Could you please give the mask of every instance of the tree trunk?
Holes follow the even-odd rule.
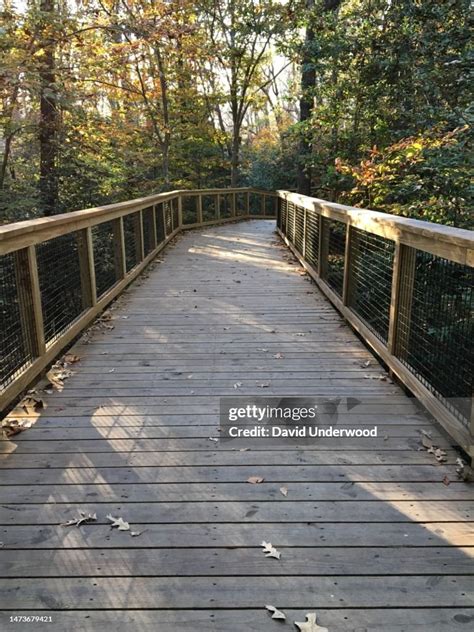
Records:
[[[240,129],[236,129],[235,123],[234,125],[231,149],[231,187],[233,188],[238,187],[239,183],[239,172],[240,150],[241,139],[240,136]]]
[[[41,43],[42,51],[40,59],[40,110],[39,133],[40,155],[40,179],[39,188],[41,209],[44,215],[48,216],[58,212],[57,151],[57,128],[58,124],[57,103],[57,97],[55,81],[54,43],[50,36],[45,34]],[[54,13],[54,0],[41,0],[41,26],[46,34],[51,27]]]
[[[306,29],[305,40],[303,48],[301,78],[301,89],[300,110],[299,123],[303,124],[310,120],[312,114],[314,103],[314,96],[312,92],[315,86],[316,80],[316,74],[313,59],[313,50],[316,37],[315,32],[312,26],[312,18],[311,14],[315,4],[314,0],[307,0],[306,5],[308,17],[308,25]],[[300,132],[299,151],[299,156],[297,168],[297,186],[298,192],[304,195],[311,195],[311,169],[310,165],[312,148],[309,138],[309,131]],[[340,5],[342,0],[325,0],[323,7],[323,12],[337,11]]]

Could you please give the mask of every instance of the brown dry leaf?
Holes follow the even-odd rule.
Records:
[[[28,414],[31,410],[35,411],[40,410],[44,408],[44,403],[42,399],[36,397],[26,396],[22,401],[19,406]]]
[[[427,435],[423,434],[421,440],[422,447],[428,450],[433,449],[433,445],[432,441]]]
[[[64,361],[65,362],[70,364],[79,362],[81,358],[77,355],[73,354],[66,354],[63,359]]]
[[[288,495],[288,491],[287,487],[282,486],[279,490],[282,495],[286,497]]]
[[[6,439],[9,439],[14,436],[31,427],[33,422],[27,420],[7,419],[2,422],[1,427],[3,434]]]
[[[73,525],[79,527],[81,524],[97,520],[97,516],[96,513],[92,514],[87,514],[80,510],[79,513],[80,514],[78,518],[74,518],[60,525],[64,527],[73,526]]]
[[[282,620],[286,620],[286,615],[282,612],[278,610],[275,606],[271,605],[266,605],[265,607],[268,611],[272,613],[272,619]]]
[[[318,625],[316,619],[316,613],[306,613],[306,622],[294,622],[294,625],[302,632],[329,632],[328,628],[324,627]]]
[[[256,476],[252,476],[247,479],[247,481],[248,483],[253,484],[259,484],[265,481],[264,477]]]
[[[125,522],[122,517],[120,517],[116,518],[109,514],[105,517],[112,522],[111,527],[112,528],[116,527],[121,531],[126,531],[130,530],[130,526],[129,523]]]
[[[268,542],[262,541],[261,545],[263,548],[263,552],[265,553],[265,557],[271,557],[279,560],[281,558],[281,554],[272,544]]]
[[[450,480],[448,477],[449,476],[445,476],[442,481],[445,486],[449,486],[451,481]]]
[[[272,356],[277,359],[281,359],[285,357],[284,356],[282,353],[279,352]]]
[[[466,482],[474,482],[474,470],[466,463],[460,458],[456,459],[457,466],[456,471],[458,478]]]

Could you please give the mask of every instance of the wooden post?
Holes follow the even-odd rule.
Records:
[[[46,350],[40,288],[35,246],[32,245],[14,252],[15,271],[17,294],[23,340],[32,358],[42,356]]]
[[[278,218],[279,200],[278,196],[274,196],[274,212],[275,218]]]
[[[250,216],[250,192],[248,191],[247,190],[245,202],[245,207],[246,215],[249,216]]]
[[[321,279],[325,279],[327,275],[328,258],[329,250],[329,234],[327,222],[324,217],[320,213],[319,218],[320,225],[319,226],[319,237],[318,260],[318,273]]]
[[[345,253],[344,267],[343,288],[342,299],[343,297],[343,304],[350,306],[353,304],[354,283],[353,264],[357,246],[357,234],[354,228],[348,223],[346,226]]]
[[[391,354],[401,358],[405,357],[409,342],[411,318],[416,262],[416,249],[396,242],[393,270],[388,341],[388,349]]]
[[[202,202],[202,195],[200,194],[198,195],[197,204],[197,209],[198,223],[202,224],[203,222]]]
[[[78,250],[80,271],[83,309],[86,309],[94,306],[97,302],[96,282],[94,260],[92,232],[92,228],[90,226],[77,232]]]
[[[178,201],[178,225],[180,229],[183,225],[183,221],[182,204],[182,198],[181,194],[179,194],[177,199]]]
[[[218,193],[216,197],[217,213],[217,219],[220,220],[220,194]]]
[[[231,195],[231,213],[232,217],[236,218],[236,194],[234,191]]]
[[[261,194],[261,213],[264,217],[265,216],[266,204],[266,198],[265,194]]]
[[[123,217],[119,217],[113,221],[114,256],[116,280],[118,281],[122,279],[126,276],[126,267],[125,244],[124,232]]]
[[[143,211],[141,210],[134,213],[134,239],[135,243],[136,255],[137,262],[141,262],[144,258],[144,249],[143,226]]]

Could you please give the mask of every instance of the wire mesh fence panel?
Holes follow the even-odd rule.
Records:
[[[305,259],[316,269],[318,268],[319,252],[319,230],[320,218],[318,214],[310,211],[306,211],[305,243]]]
[[[182,204],[183,224],[186,225],[193,224],[198,222],[198,196],[182,196]]]
[[[276,198],[272,195],[267,195],[266,197],[265,195],[264,210],[264,214],[265,216],[270,218],[275,216],[276,211],[275,210],[275,202]]]
[[[110,221],[92,227],[92,232],[94,259],[94,265],[96,281],[97,295],[99,297],[112,287],[116,282],[115,256],[113,223]]]
[[[337,294],[342,295],[344,273],[345,251],[346,225],[342,222],[326,218],[325,221],[327,228],[327,257],[326,280],[328,284]]]
[[[169,236],[172,232],[172,212],[171,205],[169,201],[165,201],[164,203],[163,201],[163,206],[165,226],[165,232],[166,236]],[[184,219],[183,222],[184,224]]]
[[[294,243],[294,233],[295,211],[295,206],[293,202],[288,202],[287,217],[287,230],[286,234],[290,242]]]
[[[38,271],[43,314],[45,338],[47,343],[54,340],[70,326],[83,310],[81,279],[78,249],[77,233],[73,232],[44,242],[38,245],[36,249],[37,253]]]
[[[208,194],[202,196],[202,216],[204,222],[210,221],[217,220],[218,217],[217,212],[217,195]]]
[[[422,251],[415,250],[410,274],[403,274],[400,291],[401,295],[408,290],[411,299],[405,309],[400,310],[397,332],[396,354],[416,375],[421,382],[432,392],[465,424],[469,424],[473,388],[474,364],[474,269]]]
[[[126,270],[127,272],[134,268],[139,263],[140,259],[138,248],[139,246],[137,236],[137,213],[134,213],[124,216],[123,221],[124,230],[125,250]]]
[[[142,211],[143,221],[143,229],[144,251],[145,255],[149,254],[153,250],[155,246],[154,226],[153,211],[154,213],[153,207],[149,207]]]
[[[179,224],[179,199],[178,197],[171,199],[172,215],[172,229],[174,230],[178,228]]]
[[[220,218],[224,219],[232,217],[232,200],[230,194],[220,194]]]
[[[303,255],[304,231],[304,209],[296,205],[295,210],[295,231],[294,240],[295,246],[299,253]]]
[[[22,310],[20,302],[20,289],[15,271],[15,254],[8,254],[0,257],[0,347],[2,351],[0,358],[0,391],[12,383],[19,374],[32,363],[34,356],[33,352],[34,346],[31,334],[26,327],[22,326]]]
[[[350,292],[348,298],[349,306],[382,341],[388,341],[394,253],[395,246],[394,242],[377,235],[355,228],[351,228],[351,253],[350,258],[351,266],[350,275],[351,273]]]
[[[246,214],[247,212],[247,193],[237,193],[235,194],[236,214],[238,216],[242,216]]]
[[[158,203],[160,204],[155,205],[155,216],[157,239],[157,245],[163,242],[165,238],[165,231],[163,209],[163,203]]]
[[[284,200],[280,199],[279,210],[278,224],[280,228],[281,231],[286,235],[287,219],[287,208],[288,204],[286,200]]]
[[[252,215],[260,215],[262,211],[261,210],[262,207],[261,202],[261,195],[258,193],[254,193],[254,192],[249,194],[249,214]]]

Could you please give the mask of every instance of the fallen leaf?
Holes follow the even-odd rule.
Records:
[[[238,450],[243,452],[245,451],[249,451],[251,449],[248,447],[244,447],[246,448],[242,448]]]
[[[266,348],[257,348],[257,351],[266,352],[268,352],[268,349]]]
[[[240,388],[242,385],[242,383],[240,382],[236,382],[235,384],[234,382],[233,388],[236,389]]]
[[[210,441],[217,442],[219,441],[219,438],[217,437],[210,437],[208,438]]]
[[[117,527],[119,531],[126,531],[130,530],[130,526],[129,523],[125,522],[121,517],[116,518],[109,514],[105,517],[112,522],[111,528]]]
[[[130,534],[132,537],[137,537],[141,535],[143,533],[140,531],[131,531]]]
[[[277,359],[281,359],[285,357],[284,356],[282,353],[279,352],[272,356]]]
[[[253,484],[259,484],[265,481],[264,477],[256,476],[252,476],[247,479],[247,481],[248,483]]]
[[[261,388],[266,388],[270,387],[270,382],[257,382],[257,386]]]
[[[449,480],[448,476],[445,476],[442,481],[444,485],[449,486],[450,484],[450,478]]]
[[[316,621],[316,613],[307,613],[306,616],[307,622],[295,622],[294,624],[299,628],[300,632],[329,632],[328,628],[324,627],[318,625]]]
[[[61,524],[61,526],[66,527],[75,525],[77,527],[84,523],[97,520],[97,516],[96,513],[92,514],[87,514],[83,511],[79,511],[79,517],[71,519],[66,522]]]
[[[299,332],[295,334],[295,336],[300,337],[304,337],[305,335],[305,333]]]
[[[286,620],[286,615],[282,612],[278,610],[275,606],[270,605],[266,605],[265,607],[268,611],[272,613],[272,619],[285,620]]]
[[[286,497],[288,494],[288,489],[284,486],[279,489],[279,490],[282,495]]]
[[[80,361],[80,357],[78,355],[72,354],[66,354],[64,357],[64,362],[69,363],[76,363]]]
[[[265,553],[265,557],[271,557],[279,560],[281,557],[281,553],[270,543],[268,543],[264,541],[262,541],[261,545],[263,548],[263,552]]]
[[[466,463],[460,458],[456,459],[457,466],[456,471],[458,478],[466,482],[474,482],[474,470]]]

